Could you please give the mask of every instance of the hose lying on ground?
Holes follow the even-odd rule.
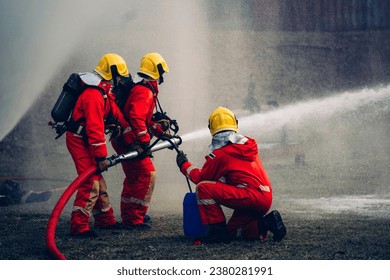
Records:
[[[66,258],[58,249],[55,242],[55,234],[58,221],[61,214],[67,203],[78,187],[92,176],[97,171],[97,167],[93,166],[85,171],[76,178],[63,193],[55,206],[49,219],[46,231],[46,245],[49,252],[52,257],[59,260],[66,260]],[[170,139],[153,146],[150,150],[152,152],[167,148],[174,147],[181,144],[181,137]],[[110,162],[109,167],[113,166],[119,163],[124,160],[136,158],[139,152],[133,151],[129,153],[109,158]]]

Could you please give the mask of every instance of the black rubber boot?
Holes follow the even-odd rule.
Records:
[[[268,230],[272,232],[273,236],[273,241],[277,242],[282,240],[285,236],[287,231],[286,232],[286,228],[283,223],[280,213],[276,210],[275,210],[273,211],[272,211],[264,217],[265,225]]]
[[[151,221],[151,217],[150,216],[146,214],[144,217],[143,223],[147,223]]]
[[[228,243],[230,242],[230,238],[228,233],[226,223],[224,222],[220,222],[222,223],[210,224],[208,226],[209,230],[206,236],[199,238],[203,243]]]

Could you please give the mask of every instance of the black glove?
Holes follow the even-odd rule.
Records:
[[[177,155],[176,160],[178,166],[181,170],[182,165],[186,162],[188,162],[188,160],[186,154],[183,153],[185,152],[181,150]]]
[[[110,161],[108,159],[104,158],[95,158],[95,160],[97,164],[97,170],[100,174],[101,173],[107,170],[110,164]]]
[[[160,137],[164,139],[164,138],[171,139],[177,137],[174,135],[172,135],[168,132],[164,132]]]
[[[118,124],[110,124],[106,126],[106,134],[110,134],[110,140],[112,139],[116,139],[120,137],[122,135],[123,131],[122,127]]]
[[[134,150],[138,152],[139,156],[139,157],[143,158],[149,156],[151,154],[151,150],[149,149],[148,148],[150,143],[149,142],[143,143],[141,143],[137,141],[135,142],[133,142],[130,146],[130,150]]]

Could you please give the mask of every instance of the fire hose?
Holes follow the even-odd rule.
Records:
[[[66,260],[66,258],[59,250],[56,245],[55,240],[55,234],[58,221],[61,214],[64,208],[71,197],[80,185],[90,178],[97,171],[97,167],[93,166],[85,171],[76,178],[63,193],[55,206],[49,219],[48,224],[46,230],[46,246],[51,256],[59,260]],[[181,145],[182,141],[180,137],[176,137],[171,139],[166,138],[166,139],[163,138],[164,141],[151,146],[150,151],[153,152],[167,148],[175,148],[177,151],[177,145]],[[110,162],[109,167],[111,167],[125,160],[133,159],[139,156],[139,154],[136,150],[125,154],[114,156],[107,158]]]

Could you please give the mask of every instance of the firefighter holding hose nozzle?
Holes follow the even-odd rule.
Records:
[[[238,122],[233,112],[227,108],[219,107],[210,114],[208,126],[213,139],[209,148],[212,152],[206,156],[206,160],[202,168],[197,168],[189,161],[182,150],[177,154],[177,164],[183,174],[196,184],[196,197],[202,223],[208,226],[208,233],[204,236],[195,239],[205,243],[211,243],[228,242],[232,239],[265,240],[269,231],[273,234],[273,241],[280,241],[285,237],[286,231],[280,213],[276,210],[269,212],[272,202],[272,188],[271,183],[258,154],[258,147],[256,141],[249,137],[238,134]],[[225,216],[221,205],[235,210],[227,224]]]
[[[128,127],[127,122],[117,106],[114,97],[111,92],[112,87],[120,77],[125,77],[129,75],[128,69],[126,63],[122,57],[116,54],[109,53],[102,56],[93,72],[80,73],[80,77],[85,87],[78,98],[73,110],[72,117],[72,122],[68,125],[66,133],[66,143],[75,165],[78,175],[82,174],[89,168],[96,166],[99,173],[94,175],[78,187],[72,211],[70,225],[70,235],[77,238],[92,238],[97,236],[96,232],[90,229],[90,216],[93,215],[94,219],[94,228],[111,229],[118,226],[108,195],[106,181],[100,172],[106,170],[109,166],[109,162],[106,158],[108,153],[105,136],[105,119],[109,117],[116,119],[122,128],[118,132],[124,132],[124,128]]]
[[[121,202],[120,206],[122,223],[123,229],[130,230],[150,230],[150,225],[146,223],[149,216],[146,215],[153,194],[156,178],[156,171],[150,156],[150,142],[152,137],[166,135],[168,136],[167,132],[160,123],[153,120],[154,111],[158,102],[159,85],[163,82],[163,74],[168,73],[169,69],[165,60],[159,53],[148,53],[142,57],[137,74],[143,79],[134,85],[128,92],[122,111],[131,128],[130,132],[112,141],[111,142],[114,149],[118,154],[124,154],[135,150],[141,155],[134,159],[121,162],[122,168],[125,174],[121,196]]]

